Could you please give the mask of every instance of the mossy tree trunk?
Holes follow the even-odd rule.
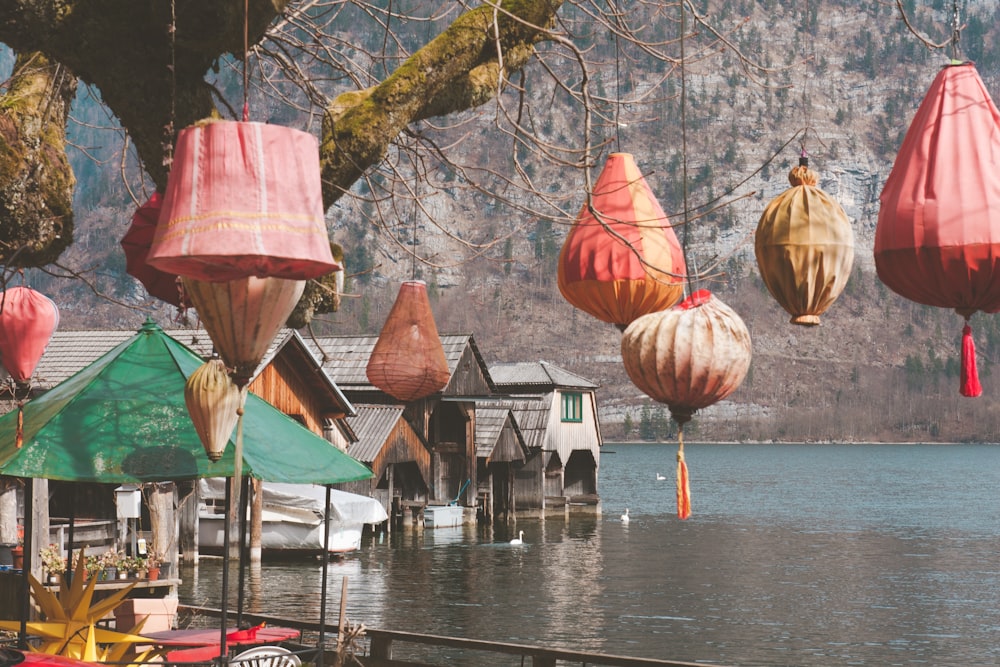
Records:
[[[49,203],[51,220],[66,220],[73,180],[61,148],[67,107],[73,93],[73,75],[97,88],[132,140],[148,174],[159,188],[165,187],[169,167],[165,162],[176,130],[217,112],[205,75],[223,56],[244,53],[244,15],[242,2],[223,1],[187,2],[119,0],[5,0],[0,3],[0,41],[12,47],[20,57],[46,63],[45,79],[34,84],[35,95],[60,101],[60,106],[24,104],[20,123],[36,125],[45,138],[7,131],[8,152],[28,153],[29,147],[40,143],[61,158],[60,168],[48,180],[16,170],[0,169],[0,189],[16,188],[19,179],[37,189],[41,200],[63,202],[62,207]],[[366,90],[343,93],[328,106],[321,143],[324,201],[330,206],[368,169],[382,160],[392,140],[412,122],[476,107],[493,98],[503,77],[521,68],[533,55],[533,45],[543,38],[563,0],[503,0],[498,10],[486,5],[460,15],[448,29],[417,52],[381,84]],[[32,241],[45,246],[46,252],[22,256],[24,266],[41,266],[53,261],[64,248],[53,242],[43,243],[43,231],[27,232],[12,217],[0,231],[2,247],[29,247]],[[246,31],[251,46],[263,38],[268,27],[297,3],[290,0],[249,0]],[[12,108],[19,96],[12,85],[0,102],[4,110]]]

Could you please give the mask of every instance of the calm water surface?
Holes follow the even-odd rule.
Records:
[[[526,545],[510,547],[514,525],[489,531],[472,527],[395,533],[388,539],[367,541],[362,551],[330,567],[328,619],[337,619],[343,576],[348,578],[348,619],[371,627],[726,665],[1000,665],[1000,447],[980,445],[685,445],[692,490],[693,517],[677,520],[673,478],[677,445],[609,445],[601,459],[600,484],[604,516],[563,521],[517,521]],[[318,620],[322,568],[315,563],[268,563],[248,581],[248,611]],[[182,602],[219,607],[220,568],[217,561],[182,570]],[[618,518],[628,506],[632,521],[624,526]]]

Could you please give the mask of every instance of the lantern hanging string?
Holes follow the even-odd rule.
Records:
[[[688,267],[687,248],[689,215],[688,204],[687,143],[686,110],[685,42],[686,22],[685,2],[678,3],[681,13],[680,26],[680,65],[681,91],[680,98],[682,170],[682,184],[683,228],[681,248],[684,265]],[[683,443],[683,425],[686,420],[673,415],[678,424],[677,484],[678,518],[685,520],[690,516],[690,491],[687,466],[684,458]],[[691,292],[691,273],[690,269],[684,274],[685,297]]]
[[[243,96],[243,104],[242,121],[246,123],[249,119],[249,106],[248,99],[249,77],[248,71],[249,49],[248,24],[249,0],[244,0],[243,35],[243,61],[242,74]]]
[[[952,13],[952,25],[951,48],[951,55],[953,62],[959,62],[959,45],[961,32],[961,28],[959,24],[959,15],[958,0],[953,0]]]
[[[621,105],[620,82],[620,44],[619,40],[620,16],[615,0],[609,0],[608,4],[611,11],[614,24],[614,45],[615,67],[615,99],[614,118],[616,145],[616,150],[621,153],[621,124],[620,119]]]

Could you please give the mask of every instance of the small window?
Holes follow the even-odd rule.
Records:
[[[562,422],[582,422],[582,407],[583,405],[582,394],[577,392],[564,392],[562,395]]]

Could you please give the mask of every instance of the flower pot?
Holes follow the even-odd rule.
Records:
[[[147,572],[147,578],[152,581],[158,580],[160,576],[160,567],[150,567]]]
[[[125,570],[119,570],[118,573],[118,579],[121,580],[127,579],[129,573]]]
[[[23,569],[24,551],[23,545],[19,545],[11,548],[12,566],[15,569]]]

